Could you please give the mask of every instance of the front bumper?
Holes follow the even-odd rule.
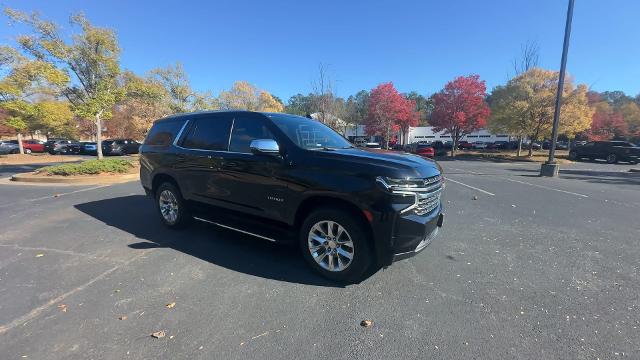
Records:
[[[395,240],[394,253],[392,260],[393,262],[411,257],[425,249],[433,240],[437,235],[440,227],[442,227],[444,220],[444,214],[438,211],[437,216],[425,222],[406,219],[401,220],[400,226],[403,230],[397,231],[402,235],[397,235]],[[405,223],[409,221],[413,221],[413,224]]]

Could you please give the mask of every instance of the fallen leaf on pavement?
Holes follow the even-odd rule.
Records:
[[[58,307],[61,311],[66,312],[67,312],[67,306],[65,304],[62,304],[58,305]]]
[[[157,338],[162,338],[166,336],[165,331],[162,330],[162,331],[155,332],[151,334],[152,337]]]
[[[175,302],[171,302],[173,303],[170,303],[164,306],[166,306],[166,308],[171,308],[175,307],[176,303]]]
[[[119,293],[120,291],[121,290],[117,289],[113,291],[116,293]]]
[[[121,316],[117,319],[122,320],[127,320],[128,317],[125,315]]]
[[[478,200],[478,197],[477,196],[473,196],[472,200],[473,199],[474,200]]]
[[[372,326],[373,325],[373,321],[369,320],[362,320],[360,324],[363,327],[367,327],[367,328]]]
[[[38,254],[34,257],[40,258],[38,257],[42,257],[45,255],[41,253]]]

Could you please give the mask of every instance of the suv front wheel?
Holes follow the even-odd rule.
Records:
[[[168,228],[181,228],[188,224],[188,223],[191,218],[187,208],[186,203],[177,187],[173,184],[169,182],[165,182],[159,186],[156,192],[156,203],[162,221]]]
[[[324,277],[339,282],[350,283],[359,282],[371,265],[372,255],[364,226],[354,216],[344,211],[332,208],[323,208],[313,212],[306,218],[300,232],[300,247],[306,261],[318,272]]]

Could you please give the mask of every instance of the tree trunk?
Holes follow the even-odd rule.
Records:
[[[389,147],[390,130],[390,126],[388,123],[387,127],[387,131],[386,134],[387,132],[386,141],[386,149],[390,148]]]
[[[575,139],[575,136],[573,139],[569,138],[568,139],[568,144],[567,149],[570,154],[571,148],[572,141],[576,140]]]
[[[454,135],[453,139],[451,153],[451,157],[455,157],[457,144],[458,141],[456,137]]]
[[[518,138],[517,156],[518,157],[522,156],[521,155],[522,149],[523,138],[524,137],[520,136]]]
[[[102,146],[102,132],[101,117],[101,113],[97,113],[95,121],[97,130],[96,131],[96,145],[97,157],[99,160],[103,159]]]
[[[22,134],[19,132],[17,132],[17,140],[19,148],[19,153],[24,155],[24,147],[22,141]]]
[[[532,139],[529,144],[528,153],[528,157],[532,157],[533,146],[534,142]]]

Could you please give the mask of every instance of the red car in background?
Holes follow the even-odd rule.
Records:
[[[415,150],[415,154],[425,157],[432,158],[435,156],[435,152],[434,148],[430,145],[424,144],[418,144]]]
[[[22,142],[25,153],[40,152],[44,152],[45,150],[44,146],[44,142],[43,142],[39,140],[23,140]]]

